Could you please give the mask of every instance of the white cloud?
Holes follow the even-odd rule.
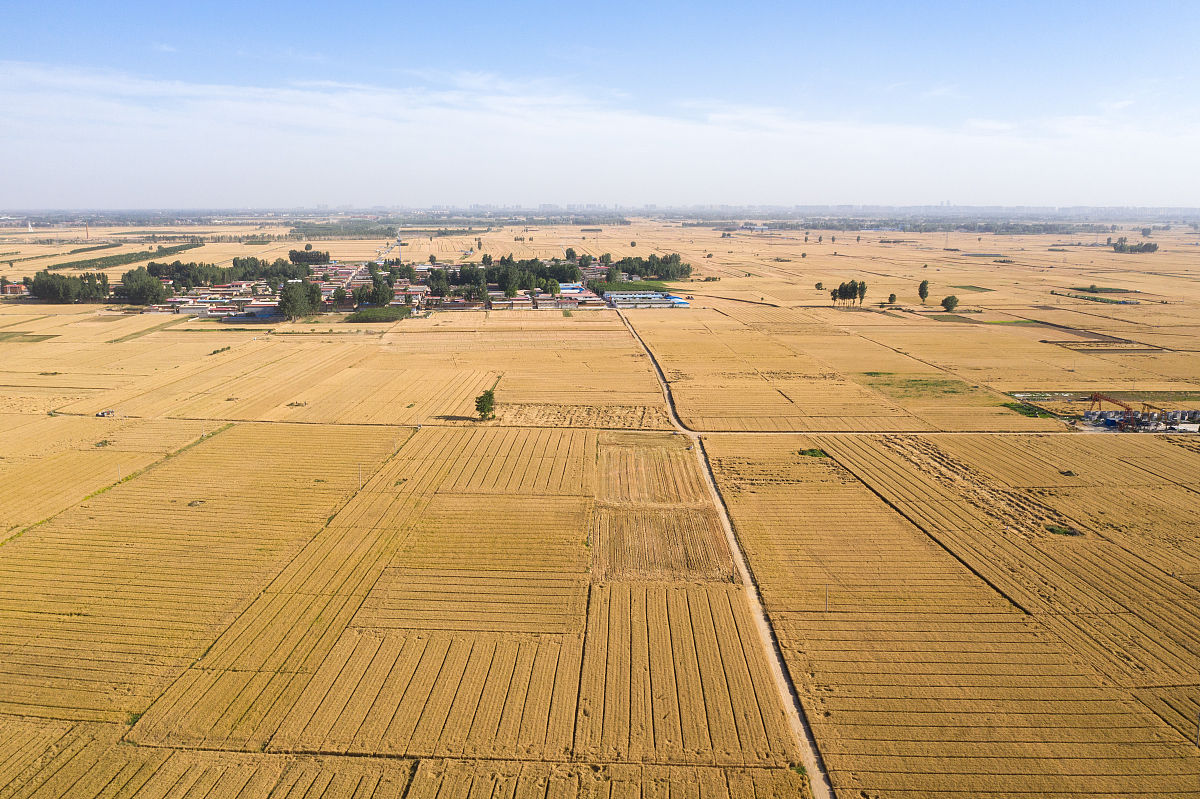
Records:
[[[177,48],[169,44],[163,43],[153,43],[152,48],[155,52],[168,53],[174,53],[179,52]]]
[[[429,204],[579,202],[686,204],[699,203],[920,203],[950,196],[963,203],[1027,204],[1200,205],[1194,176],[1200,174],[1199,125],[1182,119],[1140,121],[1109,115],[1022,120],[974,120],[955,126],[893,124],[811,118],[792,109],[691,102],[652,113],[634,109],[616,93],[583,91],[551,81],[521,82],[486,74],[429,72],[401,87],[312,81],[279,87],[243,86],[149,79],[122,73],[0,61],[1,207],[231,207],[330,204]]]

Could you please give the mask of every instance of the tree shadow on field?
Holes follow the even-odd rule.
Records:
[[[445,421],[474,422],[480,421],[478,416],[446,415],[438,415],[433,418],[438,420]]]

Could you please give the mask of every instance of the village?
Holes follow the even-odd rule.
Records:
[[[431,275],[439,271],[457,273],[458,265],[431,263],[413,266],[417,279],[395,278],[390,307],[408,307],[414,312],[429,310],[450,311],[485,310],[552,310],[569,311],[594,308],[688,308],[688,298],[660,291],[637,290],[636,285],[642,279],[636,274],[620,273],[620,280],[630,284],[629,290],[594,292],[586,286],[588,282],[606,280],[606,268],[588,267],[581,269],[584,281],[557,284],[557,292],[536,288],[513,293],[504,291],[496,284],[488,284],[486,301],[454,295],[437,296],[429,284]],[[201,286],[179,291],[170,279],[162,278],[163,285],[173,294],[163,302],[146,306],[143,313],[175,313],[233,323],[277,321],[282,315],[279,308],[279,296],[283,283],[277,286],[266,280],[245,280],[210,286]],[[308,280],[292,279],[292,283],[307,282],[320,288],[321,300],[318,312],[351,312],[360,306],[372,303],[355,302],[356,291],[375,287],[377,270],[384,262],[340,263],[335,261],[316,268],[314,278]]]

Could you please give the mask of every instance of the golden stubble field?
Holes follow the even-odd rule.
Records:
[[[249,329],[95,306],[0,302],[0,798],[91,797],[777,797],[805,795],[804,745],[788,722],[793,699],[772,677],[777,651],[836,797],[1194,796],[1200,775],[1195,723],[1200,704],[1200,444],[1182,436],[1089,434],[1014,410],[1012,393],[1038,392],[1050,408],[1097,389],[1182,407],[1200,407],[1196,235],[1158,230],[1159,254],[1123,257],[1078,237],[831,232],[733,233],[640,220],[603,230],[507,228],[479,234],[485,252],[521,256],[681,254],[695,266],[691,310],[444,312],[395,324],[352,326],[332,317]],[[408,238],[406,258],[461,261],[476,237]],[[187,253],[218,263],[291,246],[216,243]],[[1112,305],[1052,294],[1092,286],[1127,289],[1139,305]],[[862,307],[834,308],[825,288],[851,278],[870,284]],[[384,241],[315,241],[341,258],[370,258]],[[3,243],[0,250],[58,258],[79,244]],[[474,421],[474,396],[495,385],[497,419]],[[962,302],[953,315],[936,305],[951,292]],[[726,506],[736,535],[733,549],[721,523]],[[926,306],[915,295],[920,279],[932,283]]]

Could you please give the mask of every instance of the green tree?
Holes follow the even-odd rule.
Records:
[[[919,285],[918,290],[918,295],[923,305],[929,296],[929,280],[923,280]]]
[[[493,263],[493,257],[489,254],[484,254],[482,257],[481,262],[483,266],[491,266]]]
[[[355,306],[361,306],[368,302],[372,291],[372,287],[364,285],[358,285],[353,290],[352,296]]]
[[[370,304],[381,307],[385,307],[390,304],[394,297],[394,290],[385,280],[376,280],[372,287],[370,298]]]
[[[636,247],[637,245],[636,241],[631,241],[630,243],[630,247]]]
[[[340,287],[335,288],[332,294],[332,299],[335,306],[339,306],[345,303],[348,295],[344,288],[339,286]]]
[[[897,300],[897,295],[894,293],[889,294],[888,303],[891,304],[895,304]]]
[[[310,314],[315,311],[307,283],[289,281],[281,287],[278,297],[278,309],[280,314],[292,321]]]
[[[436,255],[432,253],[429,256],[428,260],[431,265],[436,264],[437,260]]]
[[[568,247],[565,251],[565,259],[569,261],[575,261],[577,257],[576,251],[572,248]]]
[[[606,282],[611,283],[616,283],[620,281],[620,271],[616,266],[611,266],[607,269],[606,276]]]
[[[946,297],[941,301],[941,305],[946,312],[951,313],[957,308],[959,301],[957,297],[952,295]]]
[[[604,265],[608,265],[612,263],[612,257],[610,253],[603,253],[599,259],[600,263]]]
[[[475,407],[481,421],[494,418],[494,389],[489,388],[481,393],[475,400]]]
[[[819,291],[824,290],[824,287],[823,282],[817,282],[815,285],[815,289]]]
[[[121,281],[122,292],[129,302],[140,305],[149,305],[163,302],[170,293],[168,289],[160,280],[149,273],[145,267],[139,267],[123,274]]]
[[[867,290],[867,285],[865,281],[859,281],[856,289],[858,301],[861,306]]]

